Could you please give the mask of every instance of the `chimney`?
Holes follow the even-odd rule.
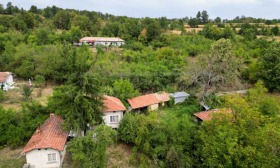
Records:
[[[56,115],[54,113],[50,113],[50,117],[54,117]]]

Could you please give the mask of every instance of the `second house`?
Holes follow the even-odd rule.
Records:
[[[123,117],[124,113],[126,110],[125,106],[123,104],[118,98],[110,96],[104,96],[103,102],[104,104],[104,108],[103,112],[104,114],[103,118],[104,122],[107,126],[109,126],[113,128],[118,128],[120,122]]]

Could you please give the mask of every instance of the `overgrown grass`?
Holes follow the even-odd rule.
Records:
[[[22,168],[25,162],[25,157],[23,156],[19,158],[20,154],[20,153],[22,150],[22,148],[14,149],[16,150],[11,150],[10,148],[6,147],[0,150],[0,168]]]

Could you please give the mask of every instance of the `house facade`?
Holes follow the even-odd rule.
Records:
[[[125,44],[125,41],[123,39],[116,37],[85,37],[81,39],[80,38],[80,43],[89,45],[94,46],[94,47],[99,45],[108,46],[116,46],[118,47]]]
[[[1,89],[6,91],[10,89],[14,82],[13,79],[13,74],[10,72],[0,72],[0,87]]]
[[[110,96],[104,96],[103,102],[104,104],[103,115],[104,113],[103,118],[104,122],[106,125],[116,129],[117,128],[119,127],[119,124],[121,120],[123,117],[124,113],[126,110],[125,106],[123,104],[118,98]]]
[[[174,104],[176,104],[184,102],[190,95],[188,93],[184,92],[177,92],[173,93],[170,93],[170,95],[174,100]]]
[[[61,125],[63,121],[61,117],[51,114],[49,118],[45,122],[44,124],[37,129],[21,153],[21,154],[26,156],[26,162],[25,167],[34,168],[60,168],[62,165],[66,150],[66,145],[68,134],[69,133],[63,130]]]
[[[148,95],[144,95],[132,98],[133,99],[128,99],[128,102],[130,105],[131,110],[136,111],[138,112],[147,110],[148,111],[154,111],[158,110],[159,105],[160,101],[157,96],[156,94],[146,94]]]

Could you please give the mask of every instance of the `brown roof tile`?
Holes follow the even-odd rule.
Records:
[[[10,74],[13,74],[10,72],[0,72],[0,81],[1,83],[6,82],[7,79]]]
[[[160,102],[166,102],[170,100],[169,94],[165,92],[161,92],[163,93],[155,93],[156,96]]]
[[[212,119],[214,113],[232,113],[232,110],[230,109],[212,109],[214,110],[204,111],[192,114],[203,121],[208,121]]]
[[[103,111],[104,112],[122,111],[125,111],[126,109],[122,102],[117,98],[116,97],[108,96],[104,96],[104,100],[103,101],[105,108]]]
[[[47,148],[51,148],[56,150],[63,151],[65,144],[67,140],[68,133],[67,131],[63,131],[62,128],[61,123],[62,125],[63,120],[60,116],[51,115],[45,122],[41,127],[37,128],[37,129],[21,153],[22,154],[23,154],[32,150],[36,149]]]
[[[128,99],[128,101],[132,109],[135,109],[144,107],[149,106],[151,105],[160,103],[160,102],[156,95],[154,94],[147,94],[149,95],[144,95],[140,96],[130,99]]]

